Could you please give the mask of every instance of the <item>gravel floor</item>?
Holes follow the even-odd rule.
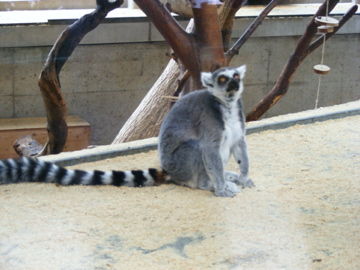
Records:
[[[19,270],[64,269],[68,270],[143,269],[296,269],[360,269],[360,115],[346,118],[290,127],[285,129],[251,134],[248,138],[251,166],[251,175],[257,187],[251,189],[245,189],[234,198],[216,198],[210,192],[190,189],[173,185],[145,188],[87,187],[60,187],[49,184],[21,184],[0,186],[0,270]],[[77,165],[73,167],[87,169],[128,169],[158,166],[156,150],[150,152]],[[235,162],[229,165],[229,169],[236,170]]]

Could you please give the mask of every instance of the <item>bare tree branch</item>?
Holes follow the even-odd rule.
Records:
[[[158,30],[169,44],[172,48],[177,56],[181,61],[184,65],[190,71],[192,75],[196,77],[199,69],[200,69],[198,59],[195,48],[196,48],[195,40],[193,36],[188,34],[178,23],[172,16],[164,5],[157,0],[135,0],[136,3],[152,21]]]
[[[107,0],[97,0],[97,7],[95,11],[82,17],[64,30],[58,38],[51,50],[42,71],[38,82],[47,113],[48,129],[48,142],[45,154],[54,154],[62,151],[67,138],[66,109],[66,104],[61,93],[61,87],[59,78],[59,74],[63,66],[83,37],[89,32],[98,26],[104,19],[108,12],[120,6],[124,2],[121,0],[111,2]]]
[[[294,74],[296,70],[305,58],[310,52],[308,49],[311,42],[317,32],[317,25],[315,21],[315,17],[326,15],[326,0],[320,7],[308,25],[303,36],[299,40],[296,46],[295,50],[284,67],[273,88],[268,93],[251,111],[247,116],[247,121],[253,121],[259,119],[265,112],[279,101],[286,93],[288,89],[292,75]],[[329,0],[329,12],[335,7],[339,0]]]
[[[270,12],[277,4],[279,0],[272,0],[264,9],[260,14],[249,26],[242,35],[226,53],[227,61],[228,63],[234,56],[234,55],[238,54],[239,50],[242,46],[249,38]]]

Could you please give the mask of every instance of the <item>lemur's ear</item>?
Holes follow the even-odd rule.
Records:
[[[246,65],[242,65],[237,68],[236,69],[239,74],[241,79],[243,79],[245,75],[246,71]]]
[[[214,87],[212,77],[212,73],[208,72],[201,72],[201,81],[203,85],[203,86],[208,87]]]

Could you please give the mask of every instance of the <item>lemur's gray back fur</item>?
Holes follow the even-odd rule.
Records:
[[[155,169],[124,171],[112,171],[108,172],[96,171],[69,170],[52,163],[30,158],[10,159],[0,161],[0,184],[5,184],[21,182],[36,182],[57,183],[61,185],[101,185],[132,186],[136,187],[156,185],[169,180],[178,184],[201,189],[213,190],[217,196],[234,196],[239,190],[237,185],[253,187],[252,181],[248,177],[248,161],[245,138],[244,116],[242,111],[241,94],[243,90],[243,80],[246,68],[242,66],[237,68],[223,68],[211,73],[202,73],[202,82],[207,89],[196,91],[185,96],[176,103],[166,117],[161,127],[159,138],[159,152],[162,170]],[[231,153],[240,165],[240,174],[223,171]]]

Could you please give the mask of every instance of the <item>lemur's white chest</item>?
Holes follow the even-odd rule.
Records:
[[[242,131],[241,124],[239,114],[239,110],[237,105],[235,102],[228,108],[222,108],[222,113],[224,124],[224,129],[220,146],[220,154],[224,163],[227,163],[234,146],[237,144],[244,134],[243,129]]]

